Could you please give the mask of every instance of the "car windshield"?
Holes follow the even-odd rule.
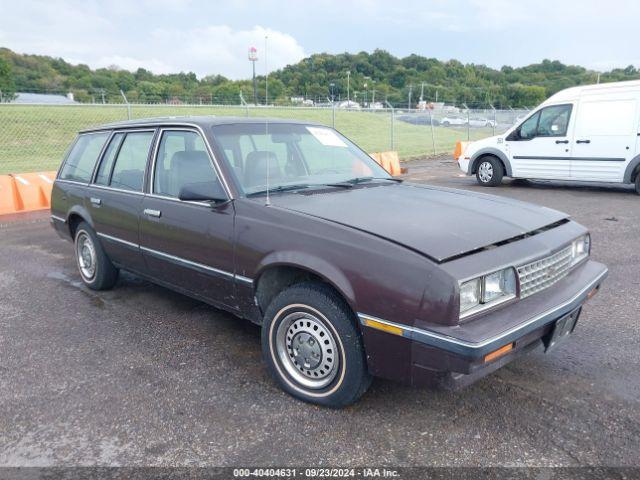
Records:
[[[233,170],[245,194],[258,194],[266,191],[268,177],[269,189],[275,192],[324,185],[346,186],[377,179],[393,179],[390,175],[369,156],[354,144],[331,128],[321,126],[290,123],[274,123],[262,122],[219,125],[213,127],[214,141]]]

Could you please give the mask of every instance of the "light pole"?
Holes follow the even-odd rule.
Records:
[[[376,93],[375,86],[375,80],[372,80],[372,98],[371,103],[374,104],[375,104],[375,91]]]
[[[335,84],[336,83],[332,82],[328,85],[330,86],[331,97],[331,101],[333,104],[334,100],[334,90]]]
[[[347,73],[347,107],[349,107],[350,101],[350,74],[351,72],[349,70],[345,73]]]
[[[250,47],[248,53],[248,60],[252,63],[253,79],[253,85],[254,105],[257,105],[258,102],[257,97],[257,90],[256,69],[255,64],[258,59],[257,53],[257,49],[254,47]]]
[[[267,43],[268,37],[269,36],[265,35],[265,47],[264,51],[265,67],[265,106],[268,105],[268,74],[267,53]]]
[[[368,91],[367,88],[368,84],[365,82],[363,86],[364,86],[365,90],[365,94],[364,101],[365,109],[367,106]]]

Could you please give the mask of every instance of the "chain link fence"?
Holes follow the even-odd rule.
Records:
[[[114,121],[166,116],[203,115],[284,118],[316,122],[334,127],[369,152],[397,150],[401,159],[451,153],[458,140],[475,140],[504,132],[527,114],[527,110],[475,110],[451,108],[439,110],[375,109],[343,109],[335,107],[303,107],[182,105],[84,104],[62,105],[0,104],[0,174],[56,170],[66,150],[79,130]]]

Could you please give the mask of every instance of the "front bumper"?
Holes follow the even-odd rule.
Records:
[[[471,175],[470,168],[470,161],[472,161],[468,158],[465,158],[461,156],[457,159],[458,165],[461,171],[465,173],[467,175]]]
[[[363,314],[359,314],[367,351],[372,348],[370,367],[373,374],[418,385],[443,385],[453,387],[467,384],[495,370],[509,361],[541,344],[543,338],[551,329],[555,321],[569,314],[578,314],[582,306],[593,293],[599,289],[608,273],[606,266],[593,261],[588,261],[578,267],[553,287],[472,321],[453,326],[434,326],[429,329],[403,325]],[[512,350],[495,360],[485,363],[485,356],[509,344],[513,345]],[[379,328],[366,328],[376,324],[371,321],[394,328],[395,335],[390,335]]]

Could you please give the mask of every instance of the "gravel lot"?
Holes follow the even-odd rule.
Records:
[[[60,239],[50,227],[45,212],[0,220],[0,465],[196,465],[449,466],[639,465],[640,446],[639,292],[640,286],[640,198],[624,187],[570,186],[547,182],[510,182],[490,191],[477,186],[473,178],[461,177],[452,159],[441,159],[409,163],[409,179],[522,199],[566,211],[592,231],[594,258],[610,266],[610,276],[601,292],[586,306],[574,336],[548,356],[537,350],[460,393],[449,393],[410,388],[378,379],[359,404],[339,412],[304,404],[282,393],[269,378],[261,359],[258,327],[130,275],[123,275],[115,290],[95,294],[81,286],[72,255],[71,244]]]

